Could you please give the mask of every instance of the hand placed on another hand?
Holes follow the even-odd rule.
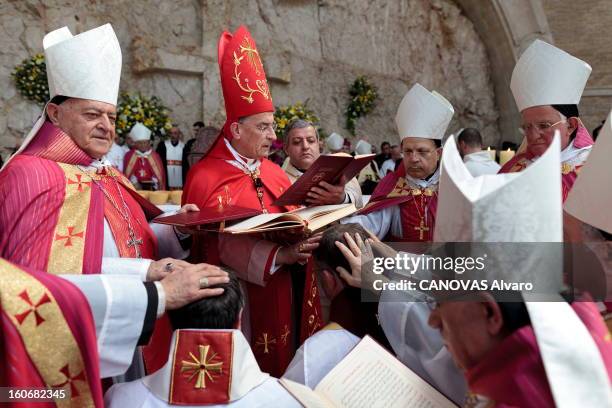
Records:
[[[180,270],[192,264],[181,260],[170,258],[163,258],[163,259],[156,261],[151,262],[147,274],[147,281],[158,281],[162,279],[170,273],[174,271]]]

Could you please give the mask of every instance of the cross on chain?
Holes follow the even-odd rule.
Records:
[[[415,230],[419,231],[419,239],[422,240],[423,240],[424,236],[424,232],[428,231],[431,229],[425,225],[423,218],[421,218],[419,226],[415,226],[414,229]]]
[[[130,230],[129,233],[130,237],[127,241],[127,246],[129,247],[133,246],[136,254],[136,257],[139,258],[141,257],[140,248],[139,250],[139,245],[143,245],[143,239],[141,238],[137,238],[132,230]]]

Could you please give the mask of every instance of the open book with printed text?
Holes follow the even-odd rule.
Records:
[[[456,408],[456,405],[399,361],[391,354],[370,337],[366,335],[344,359],[325,376],[313,390],[304,385],[282,378],[278,381],[306,408],[402,408],[406,407],[417,408]]]
[[[310,233],[356,212],[356,206],[352,203],[347,204],[330,205],[307,207],[284,213],[261,214],[245,220],[224,229],[224,233],[238,234],[267,232],[277,230],[283,230],[297,228],[303,228],[305,233]]]

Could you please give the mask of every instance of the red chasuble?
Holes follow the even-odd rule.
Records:
[[[23,153],[15,157],[0,173],[0,256],[15,263],[51,273],[100,273],[103,251],[104,217],[108,222],[121,257],[137,257],[137,251],[143,258],[156,259],[157,240],[149,226],[144,212],[139,203],[143,199],[135,192],[127,179],[110,166],[96,173],[82,170],[94,160],[77,146],[70,137],[49,122],[45,122],[33,141]],[[124,216],[127,212],[130,217],[130,223],[136,236],[131,237]]]
[[[431,242],[433,237],[437,204],[437,184],[424,188],[409,182],[406,178],[405,168],[402,164],[398,169],[384,177],[375,189],[369,202],[358,214],[366,214],[395,205],[399,205],[401,217],[402,237],[396,237],[389,234],[384,241],[425,242]]]
[[[292,274],[285,266],[271,275],[267,272],[263,278],[265,286],[247,282],[252,339],[251,346],[262,370],[276,376],[281,376],[294,354],[296,346],[292,340],[291,332],[295,326],[300,327],[300,341],[304,340],[315,332],[321,325],[320,301],[314,272],[310,261],[305,273],[300,271],[293,277],[305,279],[303,296],[292,294]],[[221,138],[209,153],[198,163],[190,169],[183,195],[183,203],[192,203],[204,208],[235,204],[248,208],[263,210],[252,177],[228,162],[235,159]],[[291,184],[281,168],[267,159],[263,159],[259,168],[259,177],[263,185],[263,206],[270,213],[287,211],[285,207],[277,207],[272,204]],[[192,255],[197,257],[194,261],[204,261],[215,264],[220,264],[217,236],[210,234],[206,236],[196,236],[192,248]],[[292,313],[294,300],[302,300],[301,317],[297,325],[293,324]],[[270,252],[265,264],[265,270],[269,271],[277,249]],[[236,252],[236,256],[251,257],[256,255]],[[267,239],[265,235],[258,235],[262,239]]]
[[[502,341],[496,348],[487,354],[481,362],[467,371],[466,376],[470,391],[493,400],[495,407],[551,407],[555,406],[533,329],[530,325],[521,328]],[[577,301],[572,304],[573,309],[584,324],[598,347],[609,377],[612,381],[612,343],[610,334],[600,316],[596,306],[590,302]]]
[[[561,163],[562,183],[562,194],[563,202],[565,201],[578,175],[580,170],[584,163],[583,161],[569,160]],[[499,170],[499,173],[509,173],[522,171],[532,163],[536,159],[529,151],[516,155]],[[570,143],[577,149],[592,146],[594,142],[587,130],[584,126],[580,125],[577,130],[576,138]]]
[[[223,32],[218,44],[218,59],[227,120],[221,133],[210,150],[189,172],[183,194],[183,203],[194,203],[202,209],[234,204],[243,207],[272,212],[284,212],[287,208],[271,205],[291,184],[282,168],[264,158],[255,174],[248,174],[229,163],[234,157],[225,144],[224,138],[231,140],[230,124],[242,118],[265,112],[275,112],[261,58],[255,42],[246,28],[242,25],[234,34]],[[296,343],[292,341],[294,328],[292,313],[297,300],[301,300],[301,317],[295,326],[300,327],[300,341],[314,333],[321,325],[320,301],[314,272],[309,261],[306,272],[296,271],[296,283],[303,283],[304,297],[293,295],[291,273],[284,267],[269,274],[278,247],[265,250],[259,245],[243,245],[236,241],[223,247],[224,255],[231,251],[232,256],[249,258],[248,265],[237,271],[242,278],[252,278],[248,276],[251,260],[259,265],[264,264],[265,275],[246,280],[257,281],[260,285],[247,282],[250,313],[251,335],[251,346],[262,370],[280,378],[295,352]],[[221,258],[216,235],[209,234],[206,238],[199,236],[195,238],[191,253],[195,260],[218,264]],[[252,242],[253,236],[240,238]],[[259,243],[264,243],[265,235]]]
[[[132,149],[126,153],[124,159],[125,167],[124,172],[129,180],[133,176],[135,176],[139,183],[147,182],[151,182],[154,176],[158,181],[158,190],[166,190],[166,180],[164,166],[159,154],[152,150],[149,153],[146,158],[139,155],[136,149]]]
[[[71,398],[61,400],[62,406],[81,407],[104,407],[100,378],[95,327],[88,303],[82,293],[70,282],[47,274],[19,268],[5,260],[0,259],[0,344],[0,387],[23,387],[42,388],[51,387],[66,390]],[[42,407],[56,407],[55,401],[35,403]],[[14,406],[32,406],[22,402]]]

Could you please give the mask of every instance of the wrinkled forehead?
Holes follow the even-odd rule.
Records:
[[[290,143],[294,141],[311,138],[317,139],[317,135],[315,130],[313,126],[308,126],[303,128],[295,128],[290,131],[287,136],[287,142]]]
[[[62,108],[69,109],[78,111],[95,110],[101,112],[101,113],[114,114],[116,113],[116,106],[109,103],[92,100],[76,98],[69,98],[60,105],[58,105]]]
[[[549,105],[544,105],[542,106],[537,106],[524,109],[521,113],[523,123],[550,122],[558,122],[561,118],[561,113],[551,106]]]
[[[274,117],[273,112],[264,112],[252,115],[241,118],[242,122],[256,125],[261,124],[270,124],[274,122]]]
[[[402,140],[401,148],[406,149],[414,150],[423,149],[435,149],[436,147],[435,143],[432,139],[413,137],[407,137]]]

